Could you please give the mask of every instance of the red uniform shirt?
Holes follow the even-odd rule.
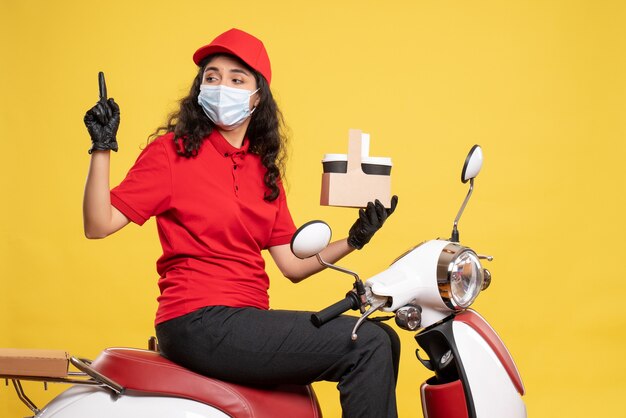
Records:
[[[288,209],[284,191],[280,183],[280,196],[271,203],[263,199],[267,189],[262,180],[266,170],[262,165],[259,156],[247,152],[248,140],[238,149],[229,144],[218,131],[214,131],[203,143],[197,157],[187,158],[177,155],[172,133],[163,136],[150,143],[140,155],[122,183],[111,191],[111,203],[132,221],[140,225],[155,215],[163,253],[157,262],[161,295],[155,322],[159,323],[185,314],[206,306],[257,307],[263,309],[269,309],[269,281],[261,251],[272,246],[289,243],[296,229]]]

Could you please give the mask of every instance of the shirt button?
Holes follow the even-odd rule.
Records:
[[[234,165],[233,169],[234,168],[235,171],[237,169],[237,165]]]
[[[225,154],[224,152],[224,156],[227,157],[230,155],[226,152]]]

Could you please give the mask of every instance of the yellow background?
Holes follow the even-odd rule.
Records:
[[[290,128],[289,203],[297,225],[318,217],[329,221],[337,237],[344,236],[357,214],[354,210],[318,206],[322,154],[346,151],[349,127],[371,133],[372,155],[393,157],[393,191],[401,197],[398,210],[369,246],[342,262],[367,277],[385,268],[401,252],[420,241],[449,234],[453,218],[467,190],[458,179],[465,154],[475,142],[484,146],[485,164],[460,227],[462,242],[494,257],[492,286],[475,305],[501,335],[516,360],[526,386],[529,417],[624,416],[626,316],[622,307],[626,286],[623,249],[625,204],[623,181],[626,127],[626,6],[622,1],[487,1],[326,1],[148,2],[22,1],[0,0],[0,187],[0,347],[54,348],[92,359],[106,346],[144,346],[152,331],[157,292],[154,262],[161,253],[153,220],[142,228],[132,225],[102,242],[83,238],[81,207],[83,185],[89,161],[89,139],[82,122],[83,113],[97,101],[97,71],[106,71],[109,93],[121,105],[120,152],[112,156],[112,185],[121,180],[151,133],[186,92],[195,73],[191,53],[223,31],[236,26],[263,38],[271,57],[274,74],[272,87]],[[272,307],[315,311],[340,297],[351,286],[351,278],[327,271],[299,285],[289,284],[270,262]],[[402,332],[403,350],[398,394],[400,417],[421,417],[418,385],[430,375],[415,361],[412,333]],[[0,417],[22,417],[28,412],[9,387],[0,386]],[[338,397],[333,383],[315,384],[326,417],[340,417]],[[26,388],[39,405],[65,387],[55,385],[46,393],[31,383]]]

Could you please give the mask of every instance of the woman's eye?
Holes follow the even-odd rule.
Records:
[[[242,84],[243,82],[243,80],[239,79],[233,79],[233,83],[236,84]]]
[[[216,77],[210,76],[206,76],[205,79],[205,81],[210,82],[216,81],[217,79]]]

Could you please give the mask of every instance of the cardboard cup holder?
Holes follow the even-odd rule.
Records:
[[[380,200],[386,208],[390,208],[391,192],[391,173],[392,163],[391,158],[383,157],[369,157],[369,135],[355,129],[350,129],[349,134],[348,154],[325,154],[322,162],[323,168],[320,204],[328,206],[365,207],[367,203],[376,199]]]

